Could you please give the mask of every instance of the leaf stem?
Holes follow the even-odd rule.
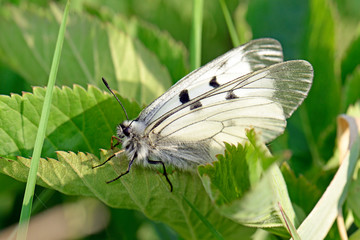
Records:
[[[203,0],[194,0],[193,3],[193,17],[191,33],[190,40],[190,70],[193,70],[199,68],[201,64],[201,51],[202,29],[203,7]]]
[[[235,47],[240,45],[240,41],[238,36],[233,22],[229,11],[225,2],[225,0],[219,0],[220,5],[222,9],[226,23],[227,24],[230,35],[232,42]]]

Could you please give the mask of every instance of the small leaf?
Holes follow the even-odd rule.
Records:
[[[237,147],[227,144],[224,156],[218,156],[219,160],[214,162],[213,165],[200,166],[198,170],[206,190],[220,212],[225,216],[241,224],[254,227],[273,228],[268,230],[283,236],[288,236],[287,231],[284,227],[278,206],[280,202],[289,217],[294,223],[295,219],[294,213],[287,192],[286,185],[276,164],[269,166],[267,171],[264,171],[262,166],[266,163],[274,161],[274,158],[264,151],[265,146],[260,144],[254,137],[254,132],[250,131],[248,134],[250,141],[243,146],[239,145]]]

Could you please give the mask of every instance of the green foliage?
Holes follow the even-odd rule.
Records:
[[[350,192],[347,203],[348,203],[348,207],[353,211],[354,220],[357,226],[360,226],[360,204],[359,200],[360,196],[360,173],[358,170],[357,174],[356,179],[354,182],[353,181],[350,187]]]
[[[111,95],[105,93],[94,87],[89,86],[88,91],[79,86],[75,85],[73,89],[67,87],[57,88],[54,91],[52,107],[47,128],[43,151],[42,152],[42,157],[56,157],[55,151],[60,149],[66,151],[82,151],[98,154],[98,148],[109,148],[109,140],[112,135],[117,124],[125,118],[124,114],[120,107]],[[7,96],[0,96],[0,112],[2,129],[7,134],[1,134],[0,139],[1,145],[0,156],[10,158],[16,156],[30,157],[33,148],[38,125],[45,94],[45,88],[36,87],[33,94],[29,93],[25,93],[21,96],[14,94],[11,97]],[[138,105],[121,98],[128,108],[128,113],[130,117],[135,117],[140,110]]]
[[[157,58],[137,39],[117,28],[113,24],[103,25],[99,20],[85,16],[73,14],[70,19],[62,53],[62,57],[58,72],[57,86],[65,85],[70,86],[75,82],[85,88],[87,84],[102,85],[100,77],[105,77],[113,88],[118,89],[120,94],[125,95],[130,99],[135,99],[142,104],[149,103],[171,86],[171,80],[168,71],[164,69]],[[0,26],[4,35],[0,40],[1,59],[6,62],[25,79],[27,83],[33,86],[42,85],[47,81],[59,23],[55,13],[61,9],[49,10],[29,8],[17,8],[8,6],[3,8]],[[180,64],[184,61],[183,56],[179,54],[174,57]],[[169,44],[167,49],[178,48]],[[169,36],[159,35],[158,40]]]
[[[113,112],[119,112],[120,107],[109,94],[91,86],[87,90],[75,85],[73,90],[67,87],[61,88],[56,88],[54,92],[54,99],[42,155],[49,159],[41,159],[38,172],[38,184],[45,187],[54,189],[65,194],[96,197],[111,207],[135,209],[141,211],[149,218],[166,223],[186,238],[212,238],[206,227],[199,223],[200,219],[193,216],[190,206],[183,198],[191,202],[208,221],[226,237],[246,231],[251,232],[219,215],[212,206],[209,198],[203,188],[200,180],[196,173],[187,173],[176,171],[168,175],[175,188],[174,193],[170,193],[168,184],[162,174],[153,169],[144,168],[140,166],[133,167],[130,174],[120,180],[110,184],[104,183],[118,175],[126,169],[128,162],[126,158],[116,159],[103,167],[95,169],[91,168],[103,162],[112,154],[104,150],[99,153],[99,147],[106,148],[113,133],[115,126],[120,120],[115,118],[108,118]],[[3,130],[10,129],[6,134],[2,134],[2,143],[9,143],[8,146],[3,145],[0,161],[0,171],[20,181],[26,181],[30,163],[28,158],[21,157],[13,158],[13,156],[28,156],[33,146],[26,143],[33,143],[39,120],[39,114],[46,89],[37,87],[33,94],[27,93],[23,96],[15,95],[1,97],[3,103],[0,112],[6,114],[1,117]],[[141,110],[136,103],[132,103],[120,98],[128,111],[129,116],[133,118]],[[73,152],[56,151],[56,149],[70,150],[71,146],[76,147],[77,155]],[[100,155],[100,161],[94,154]]]
[[[240,198],[252,187],[259,182],[260,178],[266,169],[265,167],[269,167],[269,162],[272,163],[277,159],[269,155],[265,146],[260,144],[255,138],[254,131],[250,131],[248,135],[250,142],[243,146],[239,144],[237,147],[232,145],[226,144],[225,155],[218,155],[218,161],[214,162],[213,165],[200,166],[199,171],[200,175],[204,181],[211,181],[211,185],[217,189],[218,189],[218,193],[214,197],[214,201],[219,205],[227,204],[238,198]]]
[[[189,37],[192,20],[192,1],[93,1],[81,0],[73,3],[67,27],[53,100],[42,152],[37,182],[40,186],[58,191],[45,205],[52,206],[75,200],[75,196],[96,198],[110,207],[137,210],[111,210],[114,218],[107,231],[99,234],[99,238],[139,237],[144,226],[150,226],[160,239],[167,238],[159,232],[168,232],[175,239],[178,233],[184,239],[258,239],[263,235],[271,239],[275,235],[289,237],[285,223],[290,221],[296,228],[305,219],[328,186],[338,167],[338,151],[335,146],[336,117],[358,101],[360,96],[359,51],[359,15],[357,0],[336,1],[324,0],[293,1],[281,0],[272,1],[256,0],[240,4],[234,0],[225,1],[242,44],[251,38],[273,37],[282,43],[285,59],[306,59],[313,65],[315,74],[313,86],[305,102],[288,121],[287,132],[268,146],[276,157],[269,155],[269,151],[250,131],[248,144],[228,147],[213,165],[200,166],[198,171],[185,172],[169,168],[169,177],[174,186],[174,192],[170,194],[168,185],[159,168],[133,167],[128,175],[111,184],[104,183],[126,170],[128,159],[114,159],[100,168],[91,168],[105,160],[114,152],[100,149],[109,149],[111,136],[115,134],[115,127],[126,118],[119,105],[100,82],[104,76],[125,106],[130,118],[135,118],[143,108],[188,72]],[[17,0],[16,6],[3,1],[0,5],[0,92],[5,95],[0,95],[0,172],[5,173],[0,176],[0,229],[18,221],[19,200],[22,196],[23,186],[20,182],[26,181],[45,94],[45,85],[49,74],[63,7],[61,2],[56,5],[40,0],[31,4]],[[232,47],[220,1],[207,1],[204,5],[202,63],[209,61]],[[355,175],[344,207],[345,217],[354,216],[353,227],[359,228],[359,178]],[[147,220],[139,212],[149,219],[166,223],[176,234],[163,225]],[[337,231],[332,231],[327,239],[338,239]],[[279,202],[287,217],[285,221],[279,209]],[[118,228],[139,233],[120,233]],[[256,231],[254,227],[267,229],[267,233]],[[356,240],[357,231],[350,237]],[[133,221],[132,229],[127,226]]]
[[[302,175],[296,177],[293,171],[292,171],[287,163],[284,163],[281,167],[282,173],[285,179],[292,202],[294,205],[301,206],[301,212],[296,213],[299,216],[305,216],[305,213],[309,214],[313,207],[319,199],[321,195],[321,191],[312,183],[308,180]]]
[[[280,214],[280,210],[278,206],[281,205],[294,224],[295,220],[294,211],[291,206],[285,183],[279,170],[276,164],[268,165],[275,162],[276,158],[272,157],[266,149],[265,145],[257,140],[255,136],[254,131],[250,131],[247,135],[250,141],[243,146],[239,145],[236,147],[232,145],[226,145],[225,156],[219,155],[218,160],[211,165],[199,166],[199,172],[205,188],[210,197],[213,201],[221,214],[228,217],[234,221],[244,225],[263,228],[273,228],[270,230],[280,235],[288,236],[286,230],[282,228],[283,224]]]

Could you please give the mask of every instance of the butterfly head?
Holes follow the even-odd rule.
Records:
[[[131,121],[127,121],[127,120],[122,123],[118,125],[117,129],[117,133],[118,137],[122,139],[126,137],[129,138],[132,133],[132,130]]]
[[[145,129],[145,124],[136,120],[132,120],[132,121],[125,120],[125,121],[118,125],[117,129],[117,133],[118,137],[122,139],[125,138],[131,138],[135,135],[136,136],[142,135],[142,134]]]

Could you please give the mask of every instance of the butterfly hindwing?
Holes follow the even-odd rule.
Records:
[[[279,42],[273,39],[264,38],[255,40],[234,49],[217,58],[204,66],[192,72],[180,80],[165,93],[148,106],[139,116],[139,120],[149,124],[157,120],[164,114],[187,102],[205,93],[238,77],[283,61],[283,55],[281,46]],[[184,90],[188,92],[181,92]]]

